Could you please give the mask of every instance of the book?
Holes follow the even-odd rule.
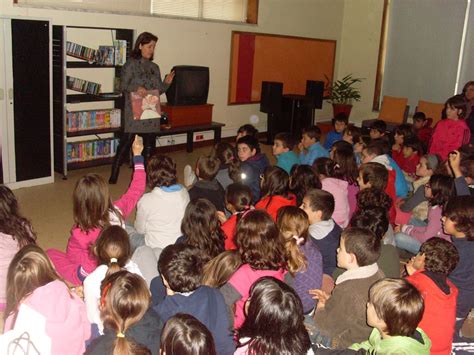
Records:
[[[159,95],[160,95],[158,90],[148,90],[146,95],[144,96],[139,95],[138,92],[132,92],[130,95],[132,107],[133,117],[135,121],[141,120],[156,119],[161,117],[161,111]]]

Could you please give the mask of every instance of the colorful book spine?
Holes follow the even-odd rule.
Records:
[[[71,111],[68,111],[66,115],[66,120],[67,132],[73,132],[86,130],[90,130],[112,128],[118,128],[121,124],[121,110],[116,108],[112,109],[102,110]]]
[[[119,139],[115,138],[110,138],[106,139],[88,141],[68,143],[66,148],[67,158],[67,163],[84,162],[99,159],[114,157],[116,153],[119,142]]]
[[[66,83],[67,88],[73,90],[85,93],[90,94],[96,95],[100,93],[101,89],[101,84],[92,82],[78,78],[67,76]]]
[[[91,62],[95,61],[97,54],[97,50],[83,46],[73,42],[67,41],[66,44],[66,53],[71,56],[86,60],[90,62]]]

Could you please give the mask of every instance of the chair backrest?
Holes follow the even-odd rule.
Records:
[[[416,112],[421,112],[425,113],[427,119],[428,118],[432,118],[432,126],[433,126],[440,120],[442,116],[442,112],[444,108],[444,104],[440,103],[435,103],[427,101],[421,100],[419,100],[417,107],[415,111]]]
[[[406,98],[393,97],[389,96],[384,96],[378,118],[383,120],[388,123],[388,122],[397,124],[401,124],[406,122],[408,112],[407,107],[408,99]]]

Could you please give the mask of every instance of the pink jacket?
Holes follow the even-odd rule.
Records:
[[[441,221],[442,213],[442,208],[439,206],[429,207],[428,214],[428,225],[423,227],[420,226],[406,225],[402,227],[402,232],[412,237],[422,243],[429,239],[429,238],[437,236],[446,240],[451,241],[450,236],[445,234],[444,234],[442,225]]]
[[[86,276],[88,276],[97,266],[97,261],[91,250],[92,246],[95,242],[102,230],[101,228],[95,228],[86,232],[82,230],[78,227],[74,226],[71,231],[71,235],[67,244],[66,253],[54,249],[50,249],[46,252],[55,266],[59,274],[66,280],[76,285],[80,285]],[[114,206],[121,212],[123,218],[127,219],[145,190],[146,184],[146,176],[143,163],[136,163],[132,181],[126,193],[120,197],[120,199],[114,202]]]
[[[347,227],[349,223],[349,214],[350,210],[348,198],[348,182],[344,180],[333,178],[324,178],[321,182],[322,186],[322,190],[329,192],[334,196],[335,203],[335,207],[334,212],[332,217],[337,224],[343,228]]]
[[[13,329],[17,332],[27,331],[33,343],[43,350],[45,343],[50,350],[52,355],[61,355],[65,354],[76,355],[83,354],[85,350],[85,342],[90,338],[91,332],[91,326],[87,318],[87,314],[85,304],[74,294],[70,293],[67,287],[62,281],[56,280],[34,290],[32,294],[25,299],[21,304],[14,324],[12,314],[5,320],[5,332]]]
[[[10,235],[0,233],[0,311],[3,310],[6,302],[6,285],[8,268],[12,259],[19,249],[18,242]]]
[[[286,272],[284,269],[274,270],[253,270],[249,264],[244,264],[235,272],[229,280],[229,282],[239,293],[242,297],[236,302],[234,324],[234,328],[237,329],[242,325],[245,319],[244,310],[244,306],[249,296],[249,292],[252,284],[260,278],[266,276],[271,276],[283,281]]]
[[[448,156],[449,152],[458,149],[462,145],[469,143],[470,139],[470,130],[465,121],[461,119],[457,120],[445,119],[438,122],[436,125],[430,141],[429,150],[429,154],[438,154],[444,161]]]

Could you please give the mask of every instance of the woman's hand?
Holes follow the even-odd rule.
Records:
[[[141,154],[142,152],[144,147],[143,146],[143,142],[141,137],[137,135],[135,135],[135,137],[134,141],[132,145],[132,151],[134,156],[142,155]]]
[[[174,78],[175,74],[174,70],[173,72],[172,70],[170,73],[165,76],[164,83],[167,84],[171,84]]]
[[[143,87],[139,86],[141,87],[138,87],[136,91],[141,97],[145,97],[147,94],[147,90]]]

